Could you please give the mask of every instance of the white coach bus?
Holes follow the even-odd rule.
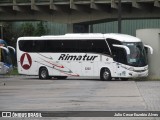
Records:
[[[47,79],[53,77],[60,79],[64,79],[70,76],[99,76],[103,80],[110,80],[113,78],[120,78],[123,80],[127,80],[128,78],[141,77],[146,77],[148,74],[148,68],[146,52],[145,47],[149,48],[152,54],[153,50],[148,44],[144,46],[141,40],[135,37],[127,35],[121,34],[100,34],[70,34],[55,36],[28,37],[22,37],[18,38],[17,45],[17,51],[18,71],[20,74],[33,75],[38,75],[40,79]]]

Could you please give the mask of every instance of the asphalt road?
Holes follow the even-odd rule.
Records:
[[[65,80],[59,80],[55,79],[47,80],[39,80],[38,77],[28,76],[0,76],[0,111],[160,111],[160,81],[100,81],[99,79],[87,78],[69,78]],[[160,118],[155,118],[149,117],[151,118],[136,118],[136,120],[159,120]],[[123,120],[135,120],[135,118],[120,118]],[[75,118],[54,118],[55,119],[72,119],[74,120]],[[105,118],[87,118],[88,119],[107,119]],[[106,118],[112,120],[112,119],[116,120],[119,118]],[[76,118],[81,120],[86,119],[84,118]],[[51,119],[50,117],[45,119]]]

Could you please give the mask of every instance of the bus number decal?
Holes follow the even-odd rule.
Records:
[[[91,67],[85,67],[85,70],[91,70]]]

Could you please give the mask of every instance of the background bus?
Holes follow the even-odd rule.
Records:
[[[6,42],[4,40],[0,39],[0,74],[6,74],[11,72],[13,68],[11,57],[10,50],[11,48],[15,54],[15,49],[13,47],[9,46],[7,46]]]
[[[67,76],[99,76],[103,80],[111,80],[111,78],[120,78],[124,80],[135,77],[146,77],[148,74],[148,66],[146,53],[145,48],[141,40],[135,37],[127,35],[121,34],[65,34],[67,35],[53,36],[29,37],[24,37],[18,38],[17,43],[17,49],[18,71],[20,74],[33,75],[39,75],[39,79],[47,79],[52,77],[61,78],[67,78]],[[150,48],[152,53],[152,48],[148,46],[145,47]]]

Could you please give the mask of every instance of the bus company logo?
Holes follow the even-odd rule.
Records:
[[[20,62],[23,69],[27,70],[31,67],[32,63],[32,61],[31,57],[28,53],[24,53],[24,55],[23,53],[20,59]]]

